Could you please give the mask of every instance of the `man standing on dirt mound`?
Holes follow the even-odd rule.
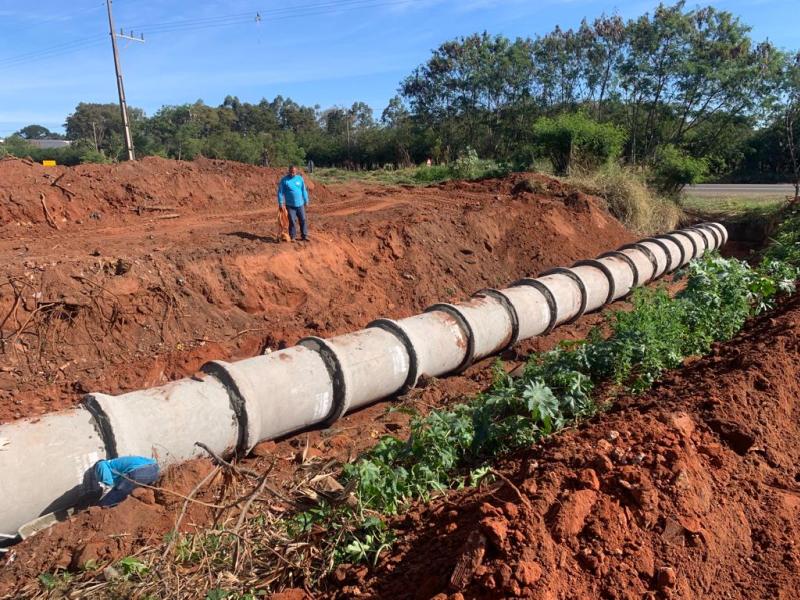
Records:
[[[309,201],[308,191],[302,176],[298,174],[297,167],[291,164],[287,175],[282,178],[278,187],[278,203],[279,207],[286,206],[288,212],[289,222],[289,235],[292,242],[296,238],[295,217],[298,221],[300,226],[302,241],[309,241],[306,214],[305,208]]]

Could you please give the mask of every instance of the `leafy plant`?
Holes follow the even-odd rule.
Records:
[[[703,158],[696,158],[670,144],[665,144],[657,150],[651,173],[656,188],[662,193],[675,198],[686,185],[700,183],[708,172],[708,162]]]
[[[149,569],[148,565],[144,562],[137,558],[132,556],[128,556],[120,560],[118,564],[121,569],[124,576],[129,577],[133,576],[138,577],[146,573]]]
[[[614,125],[595,121],[582,112],[570,114],[566,112],[554,118],[542,117],[533,124],[533,139],[540,155],[549,158],[557,174],[568,174],[575,165],[585,168],[594,168],[619,158],[626,138],[625,131]]]

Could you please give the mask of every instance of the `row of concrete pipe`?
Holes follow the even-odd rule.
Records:
[[[727,231],[719,223],[708,223],[646,239],[569,267],[552,269],[535,279],[523,279],[504,290],[485,289],[461,304],[436,304],[419,315],[396,321],[381,318],[363,330],[329,339],[306,337],[294,347],[231,363],[216,361],[206,364],[199,375],[149,389],[113,396],[97,393],[88,395],[79,408],[0,425],[0,440],[7,440],[0,452],[0,532],[9,534],[43,514],[62,511],[79,503],[86,493],[85,474],[98,459],[129,455],[154,456],[162,466],[188,460],[202,453],[194,443],[200,441],[219,454],[247,453],[255,444],[313,426],[329,426],[347,412],[411,389],[422,375],[436,377],[461,371],[477,360],[503,351],[521,340],[548,333],[559,324],[567,323],[628,295],[630,291],[680,267],[727,242]]]

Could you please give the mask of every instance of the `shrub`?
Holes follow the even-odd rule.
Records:
[[[30,156],[35,149],[36,148],[20,136],[15,134],[5,139],[5,140],[0,146],[0,156],[10,155],[20,158]]]
[[[423,183],[432,183],[446,180],[451,177],[449,167],[442,165],[435,165],[429,166],[425,165],[417,168],[413,174],[413,178],[416,182]]]
[[[102,164],[111,162],[102,152],[97,150],[93,148],[89,148],[80,153],[79,159],[80,163],[89,163]]]
[[[557,174],[568,174],[573,166],[580,166],[586,168],[594,168],[619,158],[627,135],[622,129],[612,124],[598,123],[582,113],[564,113],[554,118],[544,117],[537,120],[533,126],[533,138],[539,155],[549,158]]]
[[[631,230],[647,234],[675,229],[678,224],[682,213],[680,208],[674,203],[661,198],[649,188],[640,176],[630,170],[614,165],[609,165],[599,170],[588,173],[578,173],[566,180],[585,193],[601,197],[607,202],[610,212]]]
[[[465,151],[459,155],[455,162],[451,166],[451,170],[454,177],[460,179],[474,179],[478,177],[481,161],[476,151],[472,147],[467,147]]]
[[[695,184],[701,182],[708,172],[708,164],[706,160],[692,157],[683,151],[668,143],[657,151],[654,164],[651,170],[651,176],[656,189],[667,196],[676,197],[686,185]]]

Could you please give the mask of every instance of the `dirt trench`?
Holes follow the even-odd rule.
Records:
[[[551,600],[573,598],[637,599],[642,598],[793,598],[800,587],[800,469],[800,450],[796,442],[800,433],[800,296],[795,296],[775,311],[758,319],[731,342],[717,345],[711,355],[672,373],[646,395],[620,399],[612,410],[571,431],[553,437],[541,447],[519,453],[498,468],[509,479],[481,489],[449,494],[428,505],[418,505],[393,523],[402,537],[374,568],[342,566],[332,577],[326,597],[445,599],[520,597]]]
[[[312,243],[278,244],[276,235],[275,190],[281,171],[210,160],[187,163],[151,158],[133,164],[83,166],[51,170],[14,159],[0,163],[0,259],[5,264],[0,286],[0,422],[34,416],[72,406],[88,391],[118,393],[151,386],[194,373],[208,359],[235,359],[290,345],[307,334],[326,336],[357,330],[375,318],[412,316],[434,302],[459,300],[482,288],[505,285],[523,276],[596,255],[633,238],[605,209],[602,203],[541,176],[540,194],[518,190],[519,176],[471,183],[455,182],[425,188],[352,185],[313,188],[310,209]]]
[[[606,210],[601,200],[587,197],[542,176],[538,194],[519,190],[520,176],[471,183],[455,182],[422,188],[351,185],[314,188],[310,213],[313,241],[309,244],[277,244],[273,192],[279,171],[213,161],[186,163],[149,159],[133,165],[97,166],[52,171],[17,161],[0,161],[0,198],[12,188],[18,212],[0,212],[0,255],[5,261],[6,283],[0,282],[3,367],[0,371],[0,421],[35,416],[74,405],[86,391],[121,392],[159,384],[194,372],[205,360],[238,358],[289,345],[305,334],[330,335],[352,331],[381,316],[400,317],[416,314],[435,301],[457,301],[482,288],[506,285],[520,277],[608,250],[634,238]],[[0,569],[0,597],[26,597],[39,591],[38,574],[58,568],[77,569],[89,559],[104,564],[162,541],[181,509],[182,499],[168,493],[141,493],[111,510],[91,509],[13,548]],[[271,468],[276,486],[288,485],[308,458],[344,461],[369,447],[379,436],[406,432],[409,417],[378,404],[338,421],[331,429],[309,432],[261,445],[244,464],[260,471]],[[483,390],[490,382],[489,360],[456,377],[435,381],[396,401],[429,410]],[[589,314],[579,322],[523,344],[505,356],[512,365],[530,351],[553,347],[559,340],[583,337],[603,317]],[[160,485],[185,496],[211,469],[210,460],[198,460],[169,471]],[[182,529],[209,524],[210,513],[192,506]],[[199,497],[213,503],[224,482],[219,480]],[[160,211],[138,209],[167,206],[175,218],[161,219]],[[38,200],[46,194],[47,214]]]

